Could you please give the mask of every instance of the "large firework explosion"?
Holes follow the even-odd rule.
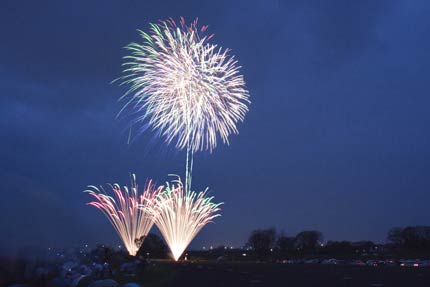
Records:
[[[220,209],[221,203],[216,204],[212,202],[213,197],[206,197],[207,190],[198,193],[185,190],[179,176],[178,179],[166,184],[164,191],[158,194],[155,199],[155,202],[151,211],[154,217],[155,223],[159,229],[163,236],[172,253],[174,260],[178,260],[181,255],[196,235],[206,224],[210,222],[216,217],[221,215],[217,213]]]
[[[150,33],[140,31],[143,43],[131,43],[126,47],[132,54],[126,58],[123,83],[131,86],[125,97],[129,96],[125,107],[131,106],[136,112],[135,123],[144,123],[143,128],[150,127],[166,138],[168,143],[176,140],[176,147],[180,149],[188,148],[193,152],[206,149],[212,150],[216,146],[218,133],[224,143],[228,143],[228,136],[232,133],[237,133],[236,123],[243,120],[246,113],[249,95],[245,87],[243,76],[239,74],[239,67],[234,57],[228,55],[229,50],[210,44],[209,40],[213,35],[205,35],[208,26],[197,27],[197,19],[187,26],[182,16],[178,26],[172,19],[162,21],[158,24],[151,24]]]
[[[121,113],[125,109],[132,109],[132,124],[139,124],[139,133],[149,128],[156,131],[160,136],[164,137],[167,143],[175,142],[177,148],[187,150],[185,189],[190,189],[193,153],[200,150],[213,150],[216,146],[218,136],[223,142],[228,144],[228,138],[231,133],[238,133],[236,123],[243,120],[248,109],[249,99],[249,94],[245,87],[245,82],[234,57],[228,55],[229,50],[217,46],[208,42],[213,35],[206,35],[207,26],[198,27],[197,19],[187,26],[182,16],[178,25],[171,18],[158,24],[151,24],[150,33],[140,31],[143,43],[131,43],[126,47],[132,54],[124,58],[127,60],[122,83],[130,86],[129,90],[121,99],[127,99]]]
[[[94,197],[95,201],[89,202],[88,205],[92,205],[102,211],[108,219],[120,237],[129,254],[134,256],[137,252],[143,239],[146,237],[154,222],[153,217],[153,213],[148,211],[152,207],[155,202],[154,200],[158,194],[163,190],[162,186],[157,188],[153,185],[152,181],[148,181],[142,193],[139,193],[135,175],[131,174],[131,187],[124,186],[122,190],[118,184],[108,185],[115,197],[108,195],[103,187],[88,186],[89,190],[83,191],[88,193]]]

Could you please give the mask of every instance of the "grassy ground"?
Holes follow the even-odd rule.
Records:
[[[136,274],[132,276],[121,274],[114,279],[119,283],[122,284],[129,282],[133,282],[141,284],[142,286],[155,287],[165,286],[171,282],[174,282],[177,277],[179,276],[178,271],[179,265],[173,263],[155,262],[157,263],[148,264],[143,272]]]
[[[146,274],[137,280],[130,280],[149,287],[154,286],[197,286],[201,287],[224,286],[301,286],[306,287],[321,286],[342,287],[367,286],[371,287],[394,286],[412,286],[416,287],[423,286],[430,287],[430,268],[373,267],[335,266],[309,265],[281,265],[244,263],[228,264],[198,263],[192,264],[158,263],[147,270]]]
[[[117,274],[114,279],[121,284],[132,282],[137,283],[144,287],[158,287],[163,286],[172,287],[185,286],[189,287],[242,286],[278,286],[309,287],[319,286],[342,287],[382,287],[387,286],[398,287],[402,286],[425,287],[430,287],[430,267],[425,268],[385,267],[369,267],[330,265],[312,265],[304,264],[298,265],[243,262],[217,264],[212,262],[183,263],[175,263],[171,261],[155,261],[146,265],[143,272],[131,276],[121,273]],[[44,282],[26,281],[31,286],[53,286],[49,280]],[[9,286],[3,279],[0,271],[0,286]],[[79,287],[86,287],[90,283],[82,281]],[[18,275],[25,271],[25,268],[20,271]],[[15,282],[25,282],[19,280]]]

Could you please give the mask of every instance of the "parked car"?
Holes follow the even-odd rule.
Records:
[[[337,260],[333,258],[329,259],[325,259],[321,261],[321,264],[328,265],[335,265],[337,264]]]
[[[430,267],[430,260],[423,260],[422,259],[421,264],[419,267]]]
[[[355,260],[351,261],[350,265],[357,266],[366,266],[366,263],[364,261],[360,260]]]
[[[420,260],[416,259],[412,260],[400,260],[400,266],[405,267],[419,267],[419,264]]]
[[[422,260],[416,259],[414,260],[401,260],[400,265],[400,266],[405,267],[421,267],[419,268],[426,267],[430,267],[430,260]]]
[[[285,259],[281,261],[281,263],[286,264],[296,264],[300,263],[300,261],[292,259]]]
[[[366,261],[367,266],[377,267],[380,266],[385,266],[385,262],[382,260],[370,260]]]
[[[388,266],[399,266],[399,262],[396,260],[390,259],[388,259],[384,261],[385,265]]]
[[[319,262],[319,260],[317,259],[308,259],[303,262],[306,264],[318,264]]]

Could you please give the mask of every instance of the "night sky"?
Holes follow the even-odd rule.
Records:
[[[115,118],[121,106],[117,101],[126,89],[110,82],[121,75],[122,56],[127,55],[123,47],[130,42],[139,40],[137,29],[148,30],[148,23],[171,17],[184,16],[189,22],[198,16],[200,24],[208,24],[216,43],[231,50],[240,63],[253,102],[243,124],[239,124],[239,135],[232,136],[230,146],[219,145],[213,153],[198,153],[195,157],[193,185],[196,189],[210,188],[217,201],[224,201],[222,217],[204,228],[192,243],[191,248],[220,244],[242,246],[253,228],[275,227],[289,236],[306,229],[321,230],[326,240],[356,240],[369,239],[384,243],[387,230],[395,226],[430,224],[430,132],[429,94],[430,56],[430,1],[402,1],[316,1],[228,1],[4,1],[0,3],[0,174],[1,182],[0,251],[13,251],[25,246],[71,246],[100,243],[119,244],[119,240],[107,220],[98,210],[84,204],[91,199],[83,191],[87,185],[111,182],[129,184],[129,172],[135,172],[142,186],[147,177],[164,184],[170,173],[184,174],[185,154],[148,132],[128,145],[126,123]]]

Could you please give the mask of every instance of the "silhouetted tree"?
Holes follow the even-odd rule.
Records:
[[[402,228],[398,227],[393,227],[395,228],[390,229],[387,234],[387,241],[397,246],[401,246],[403,244],[402,233]]]
[[[402,236],[403,244],[406,248],[418,249],[430,247],[430,227],[426,226],[409,226],[405,228],[401,231]]]
[[[152,258],[165,258],[167,254],[167,248],[165,244],[161,238],[155,234],[151,233],[149,233],[146,238],[145,237],[137,253],[138,256],[142,256],[146,258],[148,255]]]
[[[387,236],[387,240],[392,243],[400,247],[403,247],[409,249],[430,249],[430,226],[408,226],[404,228],[393,228],[388,232]]]
[[[362,241],[355,242],[352,244],[355,250],[357,250],[358,253],[368,253],[372,252],[375,247],[375,243],[371,241],[366,240],[362,240]]]
[[[281,236],[278,239],[276,244],[278,248],[282,251],[285,251],[294,249],[295,245],[295,241],[296,241],[295,237]]]
[[[146,236],[142,235],[144,236],[139,237],[141,238],[136,238],[134,241],[136,246],[138,249],[139,250],[145,240]]]
[[[347,249],[351,250],[353,247],[351,242],[347,241],[328,241],[325,246],[328,248],[335,250],[343,250]]]
[[[322,233],[318,231],[312,231],[303,231],[296,235],[296,247],[305,250],[314,250],[320,243],[323,239]]]
[[[274,245],[276,238],[276,231],[273,227],[269,229],[261,230],[260,229],[252,231],[252,232],[249,238],[248,242],[253,249],[258,253],[261,253],[270,250],[270,248],[274,247]]]
[[[351,242],[347,241],[328,241],[326,245],[324,247],[324,252],[326,253],[340,255],[344,255],[353,254],[354,252],[354,248]]]

